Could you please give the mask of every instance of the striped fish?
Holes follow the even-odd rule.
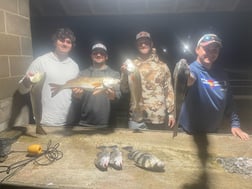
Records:
[[[133,147],[129,146],[122,148],[126,150],[129,152],[128,157],[129,159],[134,161],[136,166],[143,168],[147,170],[159,172],[163,172],[165,167],[165,166],[164,162],[163,162],[155,156],[149,153],[143,152],[137,150],[133,150]]]
[[[110,158],[109,165],[115,169],[118,170],[122,170],[122,153],[117,146],[112,146],[112,148],[111,146],[112,150],[110,154]]]
[[[97,153],[97,156],[94,162],[95,166],[100,170],[103,171],[107,171],[109,165],[110,159],[110,151],[108,147],[104,146],[100,146],[96,148],[101,149],[101,151]]]

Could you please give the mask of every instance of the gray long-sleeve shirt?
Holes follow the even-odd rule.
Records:
[[[80,124],[83,125],[108,125],[109,123],[111,108],[111,102],[105,93],[101,93],[94,95],[89,91],[85,91],[81,100],[81,109]],[[92,66],[80,72],[80,76],[93,77],[110,77],[118,79],[120,79],[120,73],[112,69],[108,66],[106,66],[102,69],[97,69]],[[119,99],[121,96],[119,85],[118,86],[114,88],[116,95],[116,99]]]

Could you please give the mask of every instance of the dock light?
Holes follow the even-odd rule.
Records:
[[[183,44],[183,52],[185,53],[190,52],[190,46],[187,44]]]

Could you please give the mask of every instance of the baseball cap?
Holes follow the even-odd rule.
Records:
[[[141,38],[147,38],[151,39],[150,33],[149,33],[145,31],[143,31],[139,32],[136,36],[136,40],[140,39]]]
[[[213,34],[206,34],[202,36],[199,40],[197,44],[197,46],[206,46],[212,43],[216,43],[220,45],[221,48],[222,46],[222,42],[221,40],[217,35]]]
[[[101,43],[97,43],[92,46],[92,51],[99,49],[104,51],[107,52],[107,49],[105,45]]]

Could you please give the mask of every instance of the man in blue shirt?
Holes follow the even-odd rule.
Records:
[[[239,118],[235,111],[232,96],[228,82],[227,77],[225,73],[218,64],[214,64],[219,55],[222,44],[221,40],[216,34],[206,34],[199,39],[196,49],[197,59],[190,66],[190,76],[188,80],[188,84],[189,88],[182,107],[179,122],[185,132],[192,134],[213,133],[217,131],[221,124],[224,115],[230,116],[231,130],[232,134],[239,137],[243,140],[249,139],[249,135],[241,130]]]

